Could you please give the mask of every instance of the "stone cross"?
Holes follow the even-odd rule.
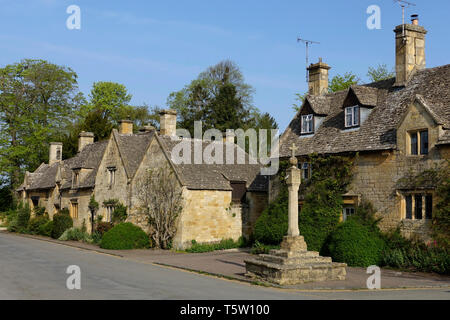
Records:
[[[290,159],[291,166],[287,170],[287,183],[289,195],[288,220],[288,236],[293,237],[299,236],[298,219],[298,190],[301,182],[300,171],[296,166],[297,162],[297,158],[295,156],[295,152],[298,148],[294,144],[289,148],[292,152],[292,156]]]

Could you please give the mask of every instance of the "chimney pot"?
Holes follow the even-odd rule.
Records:
[[[94,134],[91,132],[87,132],[83,131],[79,134],[78,147],[78,152],[81,152],[84,148],[85,146],[94,142]]]
[[[418,14],[414,14],[412,15],[411,16],[411,20],[413,25],[419,25],[419,18]]]
[[[174,136],[176,135],[176,128],[177,112],[174,110],[169,109],[165,109],[160,112],[160,133],[161,135]]]
[[[51,165],[62,160],[62,150],[63,144],[60,142],[52,142],[50,143],[49,156],[49,165]]]
[[[320,95],[324,94],[328,92],[328,70],[332,68],[326,63],[322,62],[322,58],[319,58],[319,62],[315,64],[311,64],[307,69],[309,73],[309,79],[308,84],[309,90],[309,94],[314,95]]]
[[[125,120],[123,120],[119,121],[119,133],[122,134],[132,134],[133,132],[133,123],[131,120],[127,119]]]

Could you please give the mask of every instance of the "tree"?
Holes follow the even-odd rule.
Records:
[[[192,136],[194,125],[194,121],[202,121],[204,127],[209,128],[216,127],[217,129],[222,128],[233,129],[249,127],[254,119],[253,117],[258,111],[252,104],[252,97],[253,91],[252,87],[244,82],[243,76],[237,65],[233,61],[226,60],[210,67],[184,88],[181,90],[170,94],[167,100],[167,104],[170,108],[178,111],[178,123],[179,127],[189,130]],[[227,102],[238,108],[234,111],[231,106],[227,108],[224,104]],[[224,109],[233,114],[227,115],[221,114]],[[212,116],[218,116],[217,120]]]
[[[52,64],[46,61],[27,59],[0,69],[0,176],[8,176],[9,184],[12,188],[19,186],[25,170],[34,171],[39,164],[48,160],[48,142],[62,131],[67,124],[74,118],[79,106],[83,101],[82,95],[78,92],[77,79],[76,73],[69,68]]]
[[[150,227],[150,235],[156,246],[165,249],[170,248],[172,240],[176,233],[177,229],[176,221],[182,209],[182,203],[183,199],[181,186],[175,175],[174,171],[167,165],[163,167],[150,169],[137,180],[137,197],[140,202],[138,212],[145,215],[148,219]]]
[[[395,77],[395,73],[391,71],[389,71],[386,64],[380,64],[376,67],[378,68],[370,67],[369,68],[367,74],[371,82],[375,82],[388,79]]]
[[[339,74],[333,77],[329,82],[329,89],[328,87],[329,92],[335,92],[348,89],[351,85],[357,84],[360,80],[356,75],[351,72],[347,72],[343,74],[345,75],[339,75]]]

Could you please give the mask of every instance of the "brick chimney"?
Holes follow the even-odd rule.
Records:
[[[308,93],[312,95],[320,95],[324,94],[328,92],[328,70],[332,68],[325,63],[322,62],[322,58],[319,58],[319,62],[315,64],[311,64],[307,69],[309,73],[309,84],[308,82],[309,91]]]
[[[62,160],[62,148],[63,144],[60,142],[52,142],[50,143],[49,154],[49,165],[51,165]]]
[[[424,69],[426,65],[425,62],[425,36],[427,32],[424,27],[419,25],[418,15],[412,15],[412,23],[400,25],[395,28],[396,54],[396,79],[395,86],[404,86],[411,77],[417,70]]]
[[[160,113],[160,133],[161,135],[174,136],[176,135],[176,127],[177,113],[175,110],[167,109],[166,110],[162,110]]]
[[[94,142],[94,134],[91,132],[87,132],[83,131],[79,134],[78,147],[78,152],[81,152],[85,146]]]
[[[133,122],[130,120],[120,120],[119,123],[119,133],[122,134],[133,134]]]

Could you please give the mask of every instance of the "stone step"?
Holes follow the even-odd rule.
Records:
[[[249,259],[244,261],[246,264],[246,266],[251,265],[258,266],[271,269],[278,270],[304,270],[327,269],[331,269],[344,268],[345,271],[346,264],[341,263],[329,262],[316,262],[305,264],[282,264],[265,261],[257,259]]]
[[[308,257],[319,256],[319,253],[314,251],[293,251],[295,252],[290,251],[273,249],[269,251],[269,253],[270,255],[282,257],[286,258],[295,257]]]
[[[286,258],[281,256],[267,255],[259,255],[257,259],[259,260],[266,261],[272,263],[276,263],[284,265],[290,265],[295,264],[304,265],[316,263],[331,263],[332,261],[330,257],[324,257],[317,255],[311,255],[303,254],[305,255],[294,257]]]

